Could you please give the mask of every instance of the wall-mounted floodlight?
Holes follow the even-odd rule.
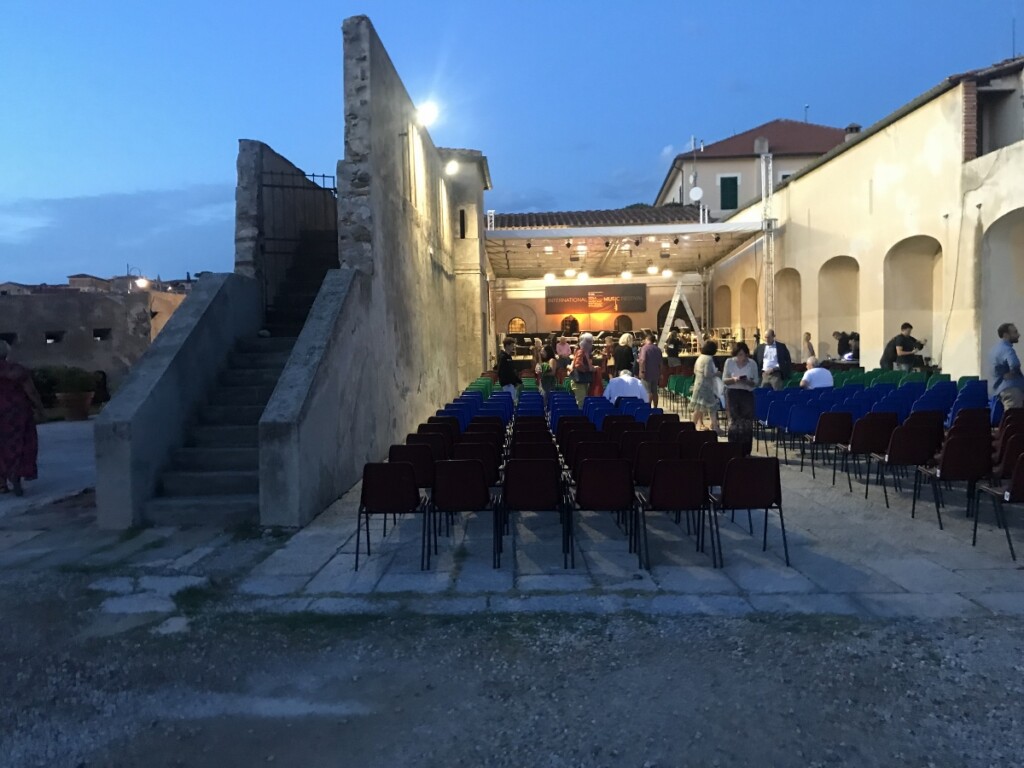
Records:
[[[429,100],[422,104],[417,108],[416,119],[419,125],[428,128],[435,123],[439,116],[439,108],[436,102]]]

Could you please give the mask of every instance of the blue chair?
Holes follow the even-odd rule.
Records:
[[[780,400],[772,403],[769,407],[765,425],[765,429],[773,429],[775,433],[774,437],[776,441],[776,454],[778,449],[778,442],[781,438],[782,431],[785,429],[789,422],[790,413],[794,406],[794,404],[786,400]],[[767,448],[767,436],[765,442]]]
[[[805,405],[796,405],[791,408],[785,430],[784,438],[793,440],[800,439],[801,443],[801,453],[803,449],[803,437],[814,433],[816,429],[818,420],[822,410],[816,403]],[[784,462],[788,464],[788,452],[786,446],[786,439],[781,440],[783,446]],[[777,439],[776,446],[777,455],[779,441]]]

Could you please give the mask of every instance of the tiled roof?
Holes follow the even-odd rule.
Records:
[[[525,213],[496,213],[494,229],[501,230],[539,228],[567,228],[633,226],[685,223],[699,223],[699,212],[697,206],[674,204],[657,207],[641,204],[619,209]]]
[[[768,149],[774,156],[799,155],[818,155],[823,154],[844,141],[845,133],[844,129],[785,119],[777,119],[714,143],[705,146],[703,152],[698,152],[698,158],[725,158],[751,156],[756,156],[754,145],[755,139],[762,137],[768,139]],[[689,156],[685,153],[677,157],[685,160]]]

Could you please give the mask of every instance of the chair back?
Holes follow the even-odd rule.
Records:
[[[549,511],[559,509],[562,503],[561,470],[557,459],[529,459],[513,458],[506,463],[502,502],[505,509],[516,511]]]
[[[553,460],[557,461],[559,457],[558,448],[549,440],[545,441],[533,442],[513,442],[512,447],[512,457],[515,459],[530,460]]]
[[[406,442],[407,445],[419,444],[431,446],[435,461],[445,460],[449,458],[450,454],[448,452],[445,439],[443,435],[436,433],[418,433],[407,435]]]
[[[705,469],[705,481],[709,487],[716,487],[721,486],[724,480],[726,467],[730,461],[743,456],[743,446],[737,443],[728,443],[717,442],[704,444],[700,451],[700,460],[703,464]]]
[[[448,424],[455,428],[456,434],[462,431],[460,423],[458,418],[454,416],[435,415],[428,418],[427,423]],[[470,421],[469,427],[473,425],[473,421]]]
[[[589,442],[582,442],[576,445],[572,457],[573,476],[578,480],[580,465],[585,461],[595,459],[619,459],[619,450],[617,445],[607,440]]]
[[[1021,455],[1014,466],[1009,490],[1004,493],[1003,500],[1008,503],[1017,503],[1024,502],[1024,455]]]
[[[683,431],[684,422],[666,422],[661,424],[657,431],[658,439],[667,442],[675,442],[678,434]]]
[[[994,470],[994,475],[997,479],[1004,480],[1011,477],[1018,460],[1024,453],[1024,433],[1016,433],[1008,438],[1002,446],[1002,453],[997,460],[997,465]]]
[[[677,437],[677,442],[679,446],[680,455],[680,459],[694,461],[699,460],[702,447],[707,444],[718,442],[718,437],[714,432],[706,431],[691,431],[689,432],[681,432]]]
[[[575,462],[576,450],[579,445],[585,442],[610,442],[603,433],[595,432],[588,432],[574,431],[567,434],[565,443],[561,448],[561,453],[565,461],[567,467],[572,468],[575,466]]]
[[[629,462],[621,459],[590,459],[580,464],[577,480],[577,488],[576,501],[581,509],[599,511],[618,511],[629,510],[634,502],[634,492],[632,478],[632,469]]]
[[[592,422],[582,417],[571,417],[560,420],[557,431],[556,440],[560,446],[564,446],[568,435],[572,432],[586,432],[593,433],[598,431]]]
[[[779,461],[776,457],[745,457],[731,460],[726,467],[722,488],[721,509],[765,509],[781,505],[782,501]]]
[[[856,454],[884,453],[887,448],[892,432],[897,426],[897,417],[895,413],[881,412],[873,412],[867,414],[854,423],[850,443],[850,452]]]
[[[847,444],[850,439],[853,427],[852,415],[848,412],[829,412],[820,414],[814,434],[815,444],[826,445]]]
[[[392,463],[407,463],[413,466],[417,488],[432,488],[434,477],[434,453],[431,446],[420,444],[412,445],[392,445],[389,450],[388,461]]]
[[[660,461],[673,461],[678,460],[679,452],[678,444],[659,441],[649,441],[638,444],[633,461],[633,478],[636,486],[649,486],[652,482],[655,468]]]
[[[620,457],[632,462],[634,460],[638,446],[643,443],[657,440],[657,434],[645,431],[631,430],[622,433],[618,442],[619,452]]]
[[[989,450],[979,451],[976,442],[968,437],[953,436],[948,439],[943,447],[938,472],[938,477],[943,480],[954,481],[975,482],[991,474],[991,455]]]
[[[926,464],[934,455],[932,430],[927,425],[914,425],[906,424],[895,429],[892,433],[888,447],[885,453],[887,463],[898,466],[914,466]]]
[[[696,510],[704,508],[707,502],[707,487],[704,476],[704,465],[701,461],[677,460],[660,460],[655,464],[648,494],[650,509],[658,511],[675,511]]]
[[[468,427],[483,425],[489,425],[494,428],[504,431],[505,425],[503,421],[499,416],[478,415],[473,416]]]
[[[416,511],[420,503],[420,495],[417,486],[414,467],[405,461],[394,463],[368,463],[364,465],[360,504],[364,510],[376,513],[399,513]]]
[[[548,427],[546,419],[542,416],[532,415],[517,415],[513,426],[521,426],[532,425],[547,429]]]
[[[633,431],[644,432],[645,426],[637,421],[631,416],[623,416],[624,421],[616,421],[609,424],[610,417],[606,418],[603,427],[601,431],[608,436],[608,439],[617,443],[623,433],[627,431]]]
[[[457,458],[454,454],[454,449],[458,448],[460,444],[472,444],[476,445],[481,444],[493,447],[496,453],[500,456],[504,442],[504,436],[498,433],[474,432],[467,432],[462,435],[462,439],[454,446],[452,454],[453,458]]]
[[[663,424],[670,423],[680,424],[680,420],[679,415],[674,413],[652,413],[648,418],[646,422],[646,430],[652,432],[658,432]]]
[[[457,460],[476,460],[481,462],[484,468],[486,482],[488,487],[497,486],[499,479],[500,452],[492,443],[463,442],[455,446],[453,458]]]
[[[428,434],[432,433],[439,434],[444,438],[446,453],[450,456],[454,445],[456,442],[460,433],[458,429],[453,428],[451,424],[426,423],[418,425],[417,433],[422,434]]]
[[[964,408],[959,410],[952,425],[954,428],[959,426],[968,429],[976,430],[979,432],[991,433],[991,428],[990,413],[987,408]]]
[[[446,460],[435,463],[435,479],[431,500],[436,509],[446,512],[476,511],[486,509],[490,500],[490,496],[483,463],[478,460]]]

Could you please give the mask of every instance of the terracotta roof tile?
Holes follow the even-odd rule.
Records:
[[[696,205],[688,205],[673,204],[657,207],[646,205],[635,205],[620,209],[525,213],[495,213],[495,229],[500,230],[536,228],[553,228],[635,226],[699,222],[699,212]]]
[[[845,134],[844,129],[785,119],[777,119],[706,146],[703,152],[698,154],[698,158],[721,158],[755,156],[754,143],[756,138],[763,137],[768,138],[768,149],[775,156],[798,155],[821,155],[843,142]],[[677,157],[684,160],[692,156],[692,153],[683,153]]]

